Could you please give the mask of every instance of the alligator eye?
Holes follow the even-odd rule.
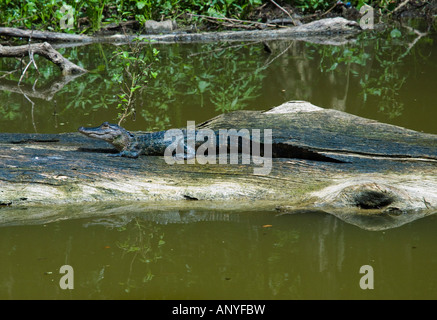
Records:
[[[109,123],[108,122],[104,122],[102,125],[103,128],[108,128],[109,127]]]

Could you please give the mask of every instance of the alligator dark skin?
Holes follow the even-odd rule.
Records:
[[[97,127],[85,128],[87,127],[81,127],[77,130],[88,137],[106,141],[113,145],[120,152],[116,154],[110,154],[110,156],[118,156],[132,158],[137,158],[141,155],[152,156],[163,156],[165,151],[173,141],[164,139],[166,131],[162,131],[138,135],[131,133],[125,129],[115,124],[110,124],[109,122],[105,122]],[[294,158],[329,162],[344,163],[342,161],[329,157],[305,148],[282,143],[278,143],[272,142],[272,158]],[[187,141],[186,130],[182,130],[185,139],[180,139],[181,146],[184,151],[184,155],[176,155],[175,158],[180,158],[189,159],[195,157],[195,151],[187,145]],[[218,152],[219,140],[219,134],[216,134],[217,140],[216,144]],[[196,141],[195,148],[205,143]],[[241,139],[239,139],[239,152],[241,152]],[[265,150],[261,142],[260,150]]]
[[[123,128],[115,124],[110,124],[109,122],[105,122],[98,127],[93,127],[89,128],[81,127],[77,130],[81,133],[92,138],[106,141],[113,145],[120,153],[114,154],[110,154],[110,156],[119,156],[131,158],[138,158],[141,154],[146,155],[155,155],[160,156],[164,155],[165,150],[172,142],[164,140],[165,131],[154,132],[141,135],[135,135]]]

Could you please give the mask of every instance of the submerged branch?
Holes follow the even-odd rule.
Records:
[[[63,89],[68,83],[80,75],[68,75],[70,76],[65,76],[55,79],[46,85],[40,88],[35,88],[35,85],[31,86],[31,85],[25,83],[19,86],[18,86],[16,81],[12,81],[4,79],[0,79],[0,91],[8,91],[25,95],[28,97],[42,99],[46,101],[51,101],[56,93]]]

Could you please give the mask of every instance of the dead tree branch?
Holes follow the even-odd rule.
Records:
[[[84,35],[69,34],[57,32],[42,31],[36,30],[25,30],[16,28],[4,27],[0,27],[0,35],[3,36],[10,37],[27,38],[31,38],[34,40],[38,40],[54,42],[62,41],[63,42],[67,41],[68,42],[91,42],[92,37]]]
[[[33,54],[37,54],[49,60],[55,64],[61,69],[62,75],[69,75],[85,73],[86,70],[75,64],[71,62],[65,58],[48,43],[44,42],[35,44],[18,46],[0,46],[0,57],[22,57],[30,55],[31,61],[29,65],[32,61]]]
[[[253,21],[243,20],[230,18],[222,17],[216,17],[201,15],[189,13],[187,14],[190,16],[198,17],[210,20],[222,21],[226,21],[226,22],[242,24],[247,23],[245,24],[251,25],[255,27],[257,26],[278,28],[283,27],[283,26],[272,24],[265,23]],[[218,22],[221,23],[223,22]]]
[[[273,0],[270,0],[271,4],[272,3],[282,11],[289,16],[289,17],[294,25],[297,26],[298,24],[296,22],[287,10],[286,10],[278,4]]]

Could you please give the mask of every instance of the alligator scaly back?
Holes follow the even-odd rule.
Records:
[[[120,153],[109,155],[112,156],[120,156],[132,158],[137,158],[142,154],[150,156],[160,156],[164,155],[165,150],[171,143],[171,141],[165,141],[165,131],[156,132],[139,135],[135,135],[123,128],[115,124],[111,124],[108,122],[104,122],[103,124],[97,127],[93,127],[89,128],[81,127],[77,130],[81,133],[91,138],[103,140],[113,145]],[[195,156],[194,150],[192,150],[185,145],[180,149],[186,151],[186,155],[175,155],[179,158],[181,157],[185,159]],[[179,142],[183,145],[183,140]]]
[[[141,154],[149,156],[163,156],[167,148],[172,144],[171,140],[165,138],[166,131],[161,131],[139,135],[135,135],[123,128],[115,124],[104,122],[101,126],[88,128],[81,127],[77,130],[86,136],[97,139],[103,140],[112,144],[119,152],[110,156],[120,156],[132,158],[138,158]],[[294,158],[330,162],[342,162],[342,161],[328,157],[315,151],[306,148],[283,143],[272,143],[272,158]],[[184,137],[177,142],[180,146],[179,150],[183,150],[185,154],[175,154],[176,159],[190,159],[196,156],[196,148],[205,142],[196,141],[195,149],[192,149],[187,142],[187,130],[181,130]],[[250,136],[243,137],[237,134],[238,148],[238,153],[242,152],[241,144],[244,139],[252,140]],[[218,146],[224,142],[220,139],[220,134],[216,134],[217,140],[215,145],[218,152]],[[231,140],[230,135],[226,138],[225,143],[230,147]],[[261,149],[266,150],[265,146],[261,143]],[[193,133],[197,136],[197,131]],[[228,137],[230,143],[228,144]]]

